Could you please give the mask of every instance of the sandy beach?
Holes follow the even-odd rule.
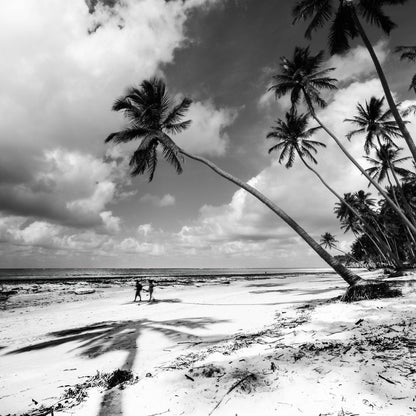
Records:
[[[280,415],[413,415],[416,411],[416,342],[416,295],[409,290],[405,297],[347,304],[338,301],[346,286],[334,274],[281,278],[245,279],[188,286],[178,285],[156,287],[154,303],[133,303],[134,291],[132,286],[95,285],[93,294],[60,293],[58,283],[48,292],[15,294],[14,306],[1,310],[0,395],[0,415],[47,414],[48,409],[54,409],[54,414],[89,415]],[[131,371],[133,378],[112,388],[100,383],[97,374],[110,373],[117,369]],[[75,289],[88,291],[87,282]]]

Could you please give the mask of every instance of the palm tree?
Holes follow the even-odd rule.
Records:
[[[395,188],[390,177],[389,172],[391,173],[396,183],[397,188],[401,195],[401,199],[405,210],[410,219],[414,221],[412,210],[405,196],[401,185],[398,179],[398,176],[404,178],[408,176],[410,172],[406,169],[402,168],[396,165],[404,162],[411,157],[398,158],[399,154],[402,149],[393,149],[390,144],[381,145],[376,152],[376,158],[366,157],[372,166],[366,170],[370,175],[374,179],[381,183],[385,179],[387,179],[394,199],[397,205],[400,206],[400,204],[396,194]],[[408,234],[415,245],[416,243],[415,236],[407,226],[406,228]]]
[[[328,250],[334,249],[340,252],[346,256],[350,258],[355,262],[359,263],[359,261],[349,254],[345,252],[337,247],[338,240],[336,240],[335,236],[328,232],[323,233],[321,236],[320,244],[325,248],[330,249]]]
[[[317,30],[324,26],[328,21],[332,22],[330,27],[329,44],[331,54],[343,53],[350,48],[350,40],[355,38],[359,35],[364,43],[373,61],[389,106],[402,134],[405,139],[415,161],[416,161],[416,146],[398,110],[390,90],[387,80],[370,41],[361,23],[359,16],[369,23],[374,24],[382,29],[384,33],[389,34],[396,25],[383,11],[383,6],[390,5],[404,4],[408,0],[298,0],[293,10],[294,22],[311,19],[304,36],[310,39],[313,31]]]
[[[365,170],[348,151],[334,133],[325,126],[316,114],[313,104],[315,103],[322,107],[326,106],[325,100],[320,97],[320,92],[321,88],[329,90],[336,88],[334,84],[335,79],[328,77],[328,72],[332,71],[332,68],[322,70],[320,69],[323,62],[323,51],[314,56],[310,53],[309,48],[304,48],[296,47],[294,53],[292,60],[282,57],[280,67],[280,73],[272,77],[276,83],[269,88],[279,98],[290,92],[291,96],[292,106],[296,105],[302,96],[308,108],[311,115],[322,129],[333,139],[341,150],[348,158],[373,185],[381,194],[407,225],[416,233],[416,228],[387,194],[381,186],[369,176]]]
[[[144,81],[139,88],[130,88],[126,95],[115,101],[113,111],[123,111],[130,125],[124,130],[111,134],[107,137],[106,142],[113,141],[117,143],[128,142],[134,140],[140,140],[140,144],[130,160],[130,164],[133,169],[131,173],[133,175],[148,173],[151,181],[155,171],[157,156],[157,147],[161,147],[165,159],[173,165],[179,174],[182,170],[182,156],[201,162],[218,174],[248,192],[264,204],[283,220],[330,266],[352,287],[364,282],[361,278],[346,268],[326,251],[301,227],[287,214],[274,203],[255,188],[226,172],[207,159],[189,153],[177,146],[167,133],[175,133],[189,126],[189,121],[180,122],[191,102],[187,99],[174,106],[167,94],[164,80],[154,78],[149,81]]]
[[[366,134],[364,146],[365,153],[368,155],[370,153],[370,149],[375,147],[374,140],[376,139],[380,147],[381,145],[380,139],[383,139],[385,143],[388,143],[397,148],[391,137],[398,138],[402,136],[396,122],[391,119],[391,110],[383,111],[384,97],[379,99],[373,96],[370,100],[365,102],[365,108],[362,104],[358,103],[357,108],[358,115],[357,115],[350,119],[345,119],[344,121],[350,122],[358,126],[359,128],[348,133],[346,137],[350,140],[353,136],[360,134]]]
[[[363,217],[358,210],[357,210],[339,195],[323,178],[317,170],[308,163],[307,159],[314,164],[318,164],[314,156],[317,152],[316,147],[326,147],[324,144],[318,141],[311,140],[311,136],[321,127],[308,128],[308,124],[309,114],[303,114],[298,115],[295,107],[291,108],[290,112],[286,113],[285,120],[280,119],[276,121],[276,125],[272,127],[272,131],[268,133],[267,138],[273,138],[278,142],[269,149],[269,153],[276,151],[280,152],[278,162],[282,163],[287,159],[285,164],[286,168],[291,168],[295,160],[297,154],[305,166],[316,175],[325,187],[339,200],[341,204],[345,204],[348,208],[364,226],[368,232],[373,234],[373,238],[377,238],[377,233],[374,229]],[[395,258],[394,253],[381,241],[381,245],[385,253]],[[396,262],[397,266],[401,267],[400,262]]]
[[[336,203],[334,210],[337,217],[341,222],[341,228],[345,233],[351,230],[356,237],[359,233],[363,233],[374,246],[376,250],[384,260],[391,264],[398,269],[403,268],[403,265],[397,254],[393,252],[389,239],[385,230],[382,228],[377,219],[377,214],[374,210],[375,200],[371,198],[371,194],[361,190],[353,194],[349,193],[344,194],[344,199],[346,203]],[[352,207],[360,213],[361,217],[365,219],[365,223],[361,223],[350,207]],[[373,229],[378,228],[378,233]]]
[[[416,61],[416,46],[400,46],[396,48],[395,52],[399,53],[401,54],[400,59],[403,60],[408,59],[406,60],[412,61]],[[416,73],[412,78],[409,90],[412,89],[416,92]]]
[[[393,188],[393,186],[389,173],[397,175],[403,177],[407,177],[410,172],[406,169],[396,166],[410,159],[410,157],[399,158],[401,148],[393,148],[391,144],[387,143],[388,144],[382,144],[376,151],[376,157],[374,158],[365,155],[365,158],[372,166],[366,170],[372,178],[381,183],[386,178],[391,188]],[[400,185],[398,181],[396,182]]]
[[[312,115],[315,113],[313,104],[317,104],[319,107],[323,108],[327,106],[326,101],[321,97],[320,92],[323,88],[330,91],[337,89],[336,85],[337,79],[329,77],[330,72],[336,68],[330,68],[322,69],[321,67],[324,61],[324,51],[320,51],[317,55],[313,56],[308,47],[304,48],[296,47],[295,48],[292,60],[282,56],[280,66],[281,70],[280,73],[273,76],[275,84],[268,89],[273,91],[276,97],[280,98],[290,92],[292,106],[297,105],[302,97]]]
[[[272,127],[272,131],[267,134],[267,138],[272,138],[277,140],[277,144],[273,145],[267,152],[280,151],[280,155],[278,160],[281,164],[287,157],[286,168],[291,168],[294,162],[296,153],[308,168],[309,166],[304,159],[308,159],[317,165],[317,161],[314,156],[317,152],[316,147],[327,147],[324,143],[309,139],[320,127],[308,128],[308,114],[302,114],[298,115],[295,107],[285,114],[285,121],[281,119],[276,121],[276,125]]]
[[[371,96],[370,102],[366,102],[365,108],[360,104],[357,105],[358,115],[350,119],[345,120],[357,125],[359,129],[351,131],[347,136],[348,140],[354,135],[366,133],[366,138],[364,148],[367,155],[370,153],[370,148],[375,147],[374,142],[376,138],[381,152],[382,144],[380,138],[384,140],[385,143],[390,145],[390,149],[386,154],[391,152],[393,146],[398,150],[399,148],[394,142],[391,137],[402,137],[397,125],[391,118],[391,110],[383,111],[384,96],[381,100]],[[406,214],[413,224],[416,224],[413,214],[407,201],[404,197],[400,183],[397,178],[397,171],[392,165],[389,168],[403,197],[403,202]],[[399,206],[396,196],[392,187],[395,203]],[[388,165],[391,161],[389,157],[385,157],[385,161]],[[404,169],[405,173],[401,177],[406,175],[408,171]]]

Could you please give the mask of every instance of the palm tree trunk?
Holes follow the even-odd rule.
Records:
[[[396,206],[394,202],[388,196],[377,182],[373,180],[342,144],[338,138],[325,126],[317,116],[309,99],[307,99],[308,106],[311,114],[314,119],[338,145],[342,151],[349,159],[360,171],[369,181],[372,185],[373,184],[389,204],[398,214],[404,223],[408,225],[412,230],[412,231],[416,233],[416,228],[411,222],[403,213],[400,208]]]
[[[269,199],[256,189],[248,184],[235,177],[221,169],[210,161],[202,157],[190,154],[180,148],[181,153],[189,158],[197,161],[203,163],[219,175],[245,190],[256,198],[270,209],[285,222],[332,268],[351,286],[353,286],[363,281],[363,279],[345,267],[325,250],[301,227],[288,215]]]
[[[379,245],[380,244],[384,244],[378,239],[376,239],[366,231],[364,229],[364,234],[368,237],[378,252],[379,252],[380,258],[384,258],[384,259],[388,264],[392,265],[397,268],[402,268],[402,264],[400,260],[396,260],[397,258],[395,252],[394,254],[390,247],[388,251],[392,253],[392,255],[388,258]]]
[[[386,172],[386,176],[390,186],[395,201],[398,206],[399,204],[395,190],[388,172]],[[405,227],[408,235],[406,237],[408,238],[406,238],[410,245],[411,248],[412,246],[412,240],[414,244],[415,242],[416,244],[415,238],[413,234],[409,229],[408,227]],[[393,168],[390,162],[389,161],[389,166],[390,170],[393,174],[393,175],[396,180],[397,186],[400,190],[401,188],[400,184],[399,184],[396,176],[395,176]],[[402,193],[402,198],[404,198],[404,196]],[[409,235],[411,240],[410,242],[409,240]]]
[[[298,151],[299,156],[302,161],[306,167],[310,170],[319,178],[322,183],[331,193],[337,197],[340,202],[345,204],[355,215],[362,223],[366,227],[369,232],[373,234],[374,239],[378,240],[380,245],[382,245],[382,248],[389,256],[397,266],[399,268],[404,268],[401,262],[389,248],[386,244],[385,244],[378,238],[377,233],[372,226],[367,223],[358,211],[349,204],[330,186],[326,182],[317,170],[316,170],[306,162],[301,153]]]
[[[352,15],[356,26],[365,45],[369,52],[375,66],[376,70],[384,91],[386,98],[395,120],[403,136],[406,141],[415,162],[416,162],[416,146],[398,110],[395,102],[393,98],[386,78],[379,61],[372,46],[372,45],[367,36],[356,13],[354,8],[352,8]]]
[[[401,183],[399,181],[395,172],[394,166],[389,162],[390,171],[391,171],[400,193],[403,203],[405,211],[412,222],[414,225],[415,223],[415,219],[411,208],[404,193]],[[416,243],[414,235],[408,230],[411,235],[412,240]]]
[[[401,185],[399,181],[395,172],[394,166],[391,162],[387,157],[388,166],[392,174],[403,200],[404,210],[408,217],[415,226],[416,224],[412,211],[405,196]],[[393,193],[396,204],[400,207],[400,205],[397,199],[397,196],[391,183],[389,178],[388,178]],[[413,242],[416,243],[413,233],[406,227],[407,230],[410,235]],[[380,136],[376,135],[377,139],[380,149],[382,148],[381,142],[379,137]],[[386,176],[388,177],[388,172]]]

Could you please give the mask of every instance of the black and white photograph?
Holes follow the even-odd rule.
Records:
[[[416,416],[416,4],[414,0],[0,0],[0,416]]]

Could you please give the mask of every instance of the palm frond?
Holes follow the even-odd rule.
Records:
[[[180,122],[173,124],[169,124],[165,125],[165,128],[168,133],[173,134],[177,134],[183,131],[188,128],[191,124],[191,120],[185,120],[187,121]]]
[[[341,54],[347,51],[350,47],[349,39],[353,39],[358,35],[352,15],[352,11],[349,6],[345,6],[341,4],[338,9],[330,28],[329,39],[329,46],[331,55],[337,54]]]
[[[358,9],[359,13],[363,16],[366,21],[379,27],[387,34],[390,34],[391,30],[397,26],[388,16],[383,13],[382,8],[382,3],[378,1],[372,0],[360,0],[358,5]]]
[[[164,120],[162,125],[165,126],[169,126],[173,125],[177,123],[184,117],[186,113],[189,109],[192,103],[191,99],[185,97],[180,103],[173,107],[173,108],[169,113]]]

